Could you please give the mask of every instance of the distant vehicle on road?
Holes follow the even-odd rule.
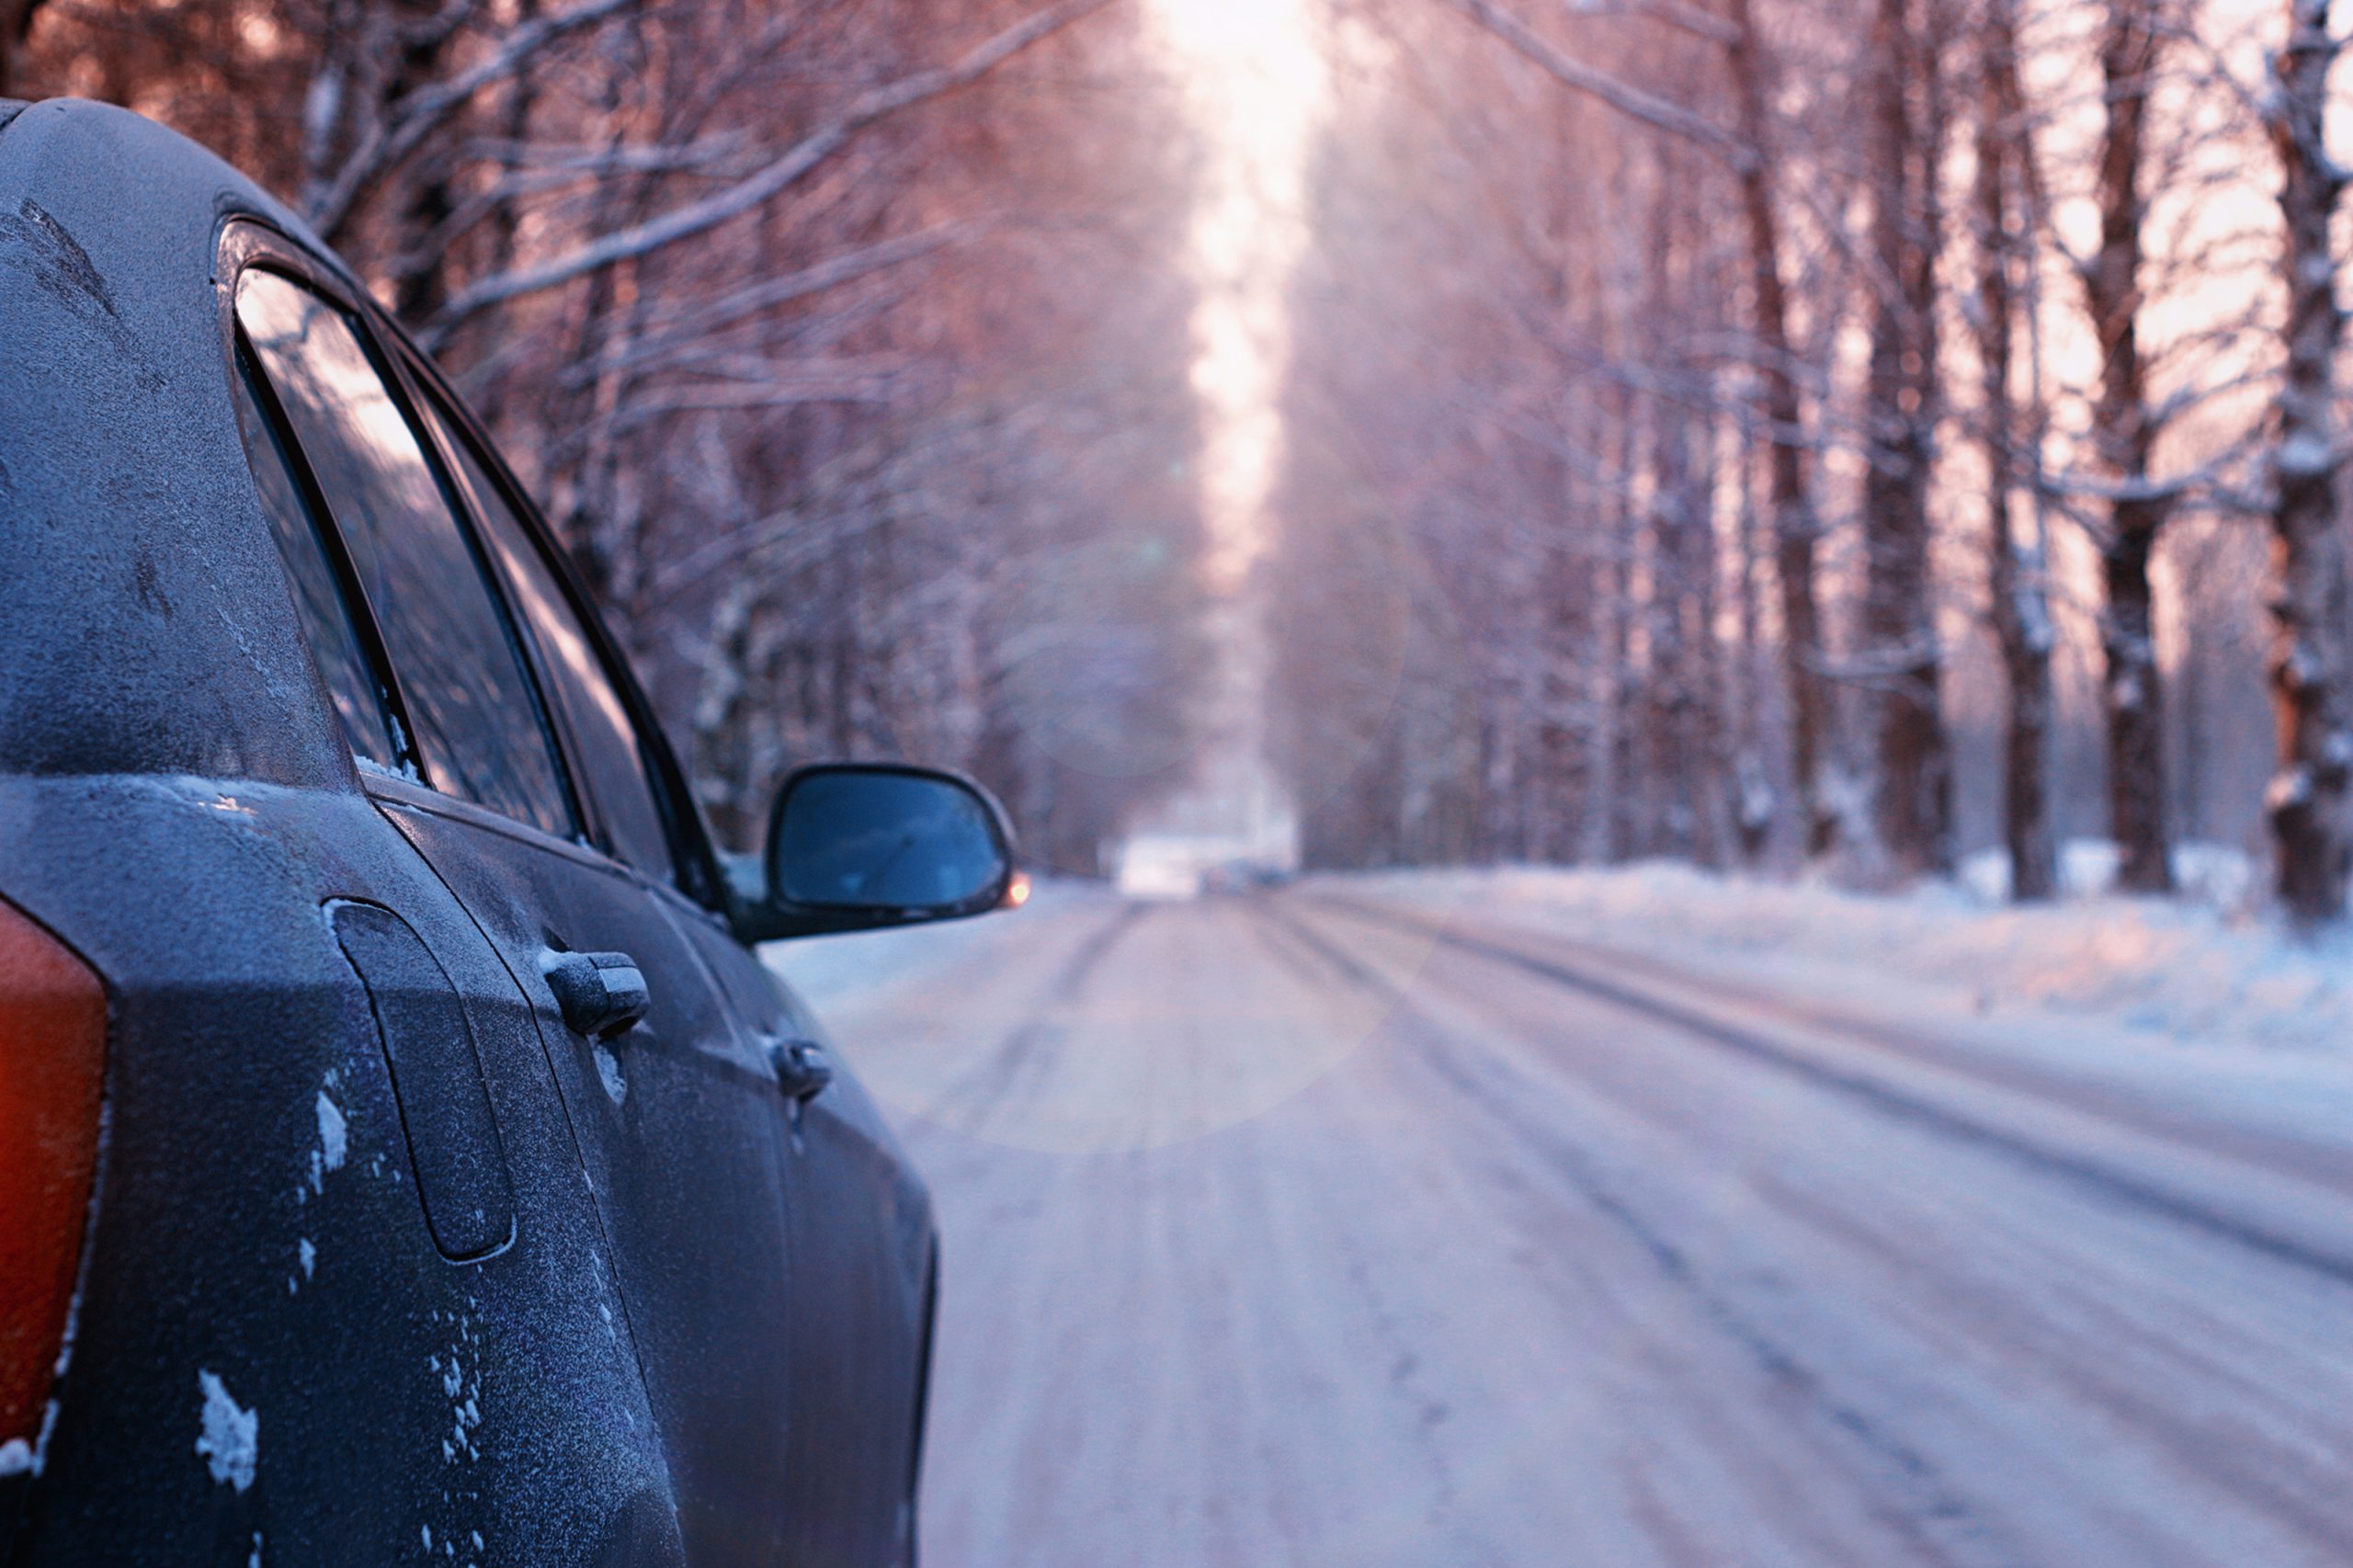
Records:
[[[749,943],[981,913],[1007,900],[1015,879],[1003,812],[967,779],[906,766],[821,764],[783,781],[759,873],[732,888],[641,692],[528,501],[456,395],[335,258],[264,193],[191,143],[126,111],[63,101],[0,105],[0,1558],[11,1563],[909,1564],[937,1256],[930,1199],[870,1101]]]
[[[1182,901],[1207,893],[1233,893],[1284,884],[1295,874],[1290,864],[1264,853],[1263,846],[1247,835],[1150,831],[1133,834],[1119,847],[1114,883],[1126,897],[1148,901]]]
[[[1179,901],[1194,898],[1203,891],[1204,872],[1201,858],[1188,841],[1167,835],[1139,835],[1123,845],[1115,873],[1116,888],[1128,898],[1153,901]]]

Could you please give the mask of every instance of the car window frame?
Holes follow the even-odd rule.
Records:
[[[238,280],[249,267],[276,271],[327,300],[351,318],[421,446],[449,504],[487,566],[486,580],[518,642],[535,701],[551,736],[576,824],[602,835],[595,805],[578,781],[580,770],[572,736],[547,691],[535,636],[516,608],[502,571],[480,540],[481,525],[449,470],[451,460],[418,405],[432,387],[462,432],[488,460],[487,472],[551,571],[612,683],[651,767],[647,781],[670,841],[676,882],[661,882],[629,867],[597,843],[575,844],[426,784],[395,665],[331,514],[326,547],[347,592],[364,653],[386,700],[394,746],[415,779],[358,767],[355,752],[347,757],[363,790],[529,836],[530,841],[588,853],[652,887],[663,888],[722,926],[731,921],[736,901],[679,763],[640,683],[538,506],[514,475],[473,412],[432,362],[341,263],[311,248],[260,214],[240,211],[223,215],[216,235],[214,280],[227,375],[235,376],[243,335],[234,305]],[[299,446],[292,454],[305,505],[324,506]],[[292,441],[274,392],[261,376],[282,439]]]
[[[266,372],[234,314],[231,306],[232,395],[237,400],[240,426],[248,403],[290,483],[321,556],[327,565],[375,698],[392,756],[389,766],[364,756],[348,734],[316,650],[309,647],[309,632],[291,597],[299,591],[289,576],[290,601],[333,727],[345,737],[350,765],[361,778],[410,775],[423,778],[405,698],[392,676],[390,660],[373,615],[367,608],[363,590],[308,460],[292,438],[290,423]],[[256,460],[241,426],[240,439],[250,470]],[[273,541],[282,557],[285,547],[273,524]]]
[[[265,400],[260,411],[287,456],[303,502],[324,525],[320,533],[386,708],[401,774],[358,765],[357,751],[350,754],[354,772],[366,791],[479,823],[533,843],[598,854],[586,836],[589,814],[574,773],[574,766],[518,618],[426,424],[414,407],[414,392],[403,375],[372,301],[346,274],[326,265],[276,229],[243,218],[223,226],[216,278],[231,375],[240,374],[239,358],[253,366]],[[423,453],[429,472],[481,573],[484,590],[502,620],[551,756],[575,837],[563,836],[430,782],[432,772],[420,752],[399,666],[334,512],[236,314],[237,286],[248,271],[273,273],[311,292],[345,317]]]
[[[468,454],[437,447],[436,456],[445,472],[454,476],[462,457],[469,456],[514,518],[525,542],[556,587],[620,706],[642,763],[637,771],[654,809],[672,875],[656,877],[620,853],[604,804],[591,784],[597,770],[585,766],[585,748],[562,701],[551,706],[597,846],[608,858],[656,885],[677,888],[690,861],[681,849],[676,805],[660,774],[663,766],[625,662],[574,574],[568,553],[553,542],[552,532],[476,419],[456,393],[411,344],[399,343],[402,368],[412,380],[410,394],[436,444],[443,441],[442,419],[450,424],[449,443],[464,442]],[[551,688],[551,660],[534,619],[520,609],[517,589],[494,548],[493,564],[543,692]],[[485,539],[491,529],[460,488],[465,514],[478,539]]]
[[[680,764],[631,664],[612,635],[573,562],[527,489],[517,480],[472,408],[400,325],[377,312],[373,316],[403,374],[412,378],[411,399],[422,400],[428,385],[457,423],[460,431],[488,460],[485,471],[557,584],[620,700],[642,755],[652,765],[646,780],[669,839],[677,881],[662,884],[722,923],[730,916],[733,896]]]

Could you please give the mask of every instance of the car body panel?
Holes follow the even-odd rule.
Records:
[[[915,1551],[915,1497],[936,1243],[930,1203],[906,1156],[861,1084],[845,1073],[824,1094],[785,1110],[793,1261],[797,1276],[827,1283],[795,1294],[793,1333],[797,1349],[787,1489],[793,1562],[893,1562],[911,1560]],[[706,931],[700,944],[734,1007],[764,1041],[813,1039],[835,1050],[815,1018],[782,981],[734,943]],[[903,1467],[906,1484],[895,1492],[872,1485],[873,1475]]]
[[[694,951],[643,883],[608,863],[449,802],[387,804],[391,818],[474,915],[529,995],[610,1240],[654,1407],[669,1444],[684,1530],[695,1562],[773,1562],[782,1551],[791,1338],[787,1189],[774,1131],[779,1095],[772,1071],[739,1032]],[[540,968],[541,953],[553,949],[624,952],[638,962],[652,999],[645,1019],[611,1042],[591,1041],[570,1030]]]
[[[495,1536],[505,1561],[593,1561],[605,1541],[672,1516],[667,1464],[637,1369],[603,1237],[528,1006],[469,917],[365,800],[222,778],[115,776],[0,781],[0,892],[67,941],[109,981],[110,1025],[105,1142],[73,1345],[17,1554],[25,1563],[244,1562],[259,1539],[270,1562],[380,1560],[404,1554],[428,1528],[445,1540]],[[452,1266],[434,1245],[367,994],[336,943],[324,906],[333,897],[399,911],[464,996],[525,1222],[510,1244],[479,1262]],[[234,1412],[255,1420],[249,1467],[198,1452],[198,1439]]]
[[[239,220],[268,225],[358,300],[358,287],[283,208],[192,143],[124,110],[57,101],[0,111],[0,892],[99,971],[110,1003],[105,1127],[73,1335],[38,1472],[0,1484],[1,1556],[13,1564],[363,1562],[426,1552],[441,1561],[529,1563],[790,1561],[810,1542],[874,1540],[872,1519],[908,1506],[925,1290],[932,1252],[928,1199],[847,1074],[798,1118],[763,1070],[764,1030],[795,1007],[709,910],[596,855],[355,766],[301,631],[239,433],[225,327],[222,233]],[[389,911],[445,977],[469,1034],[514,1211],[510,1235],[438,1244],[417,1183],[418,1155],[393,1071],[402,1055],[335,932],[336,908]],[[655,1007],[643,1040],[617,1048],[631,1091],[614,1103],[588,1043],[563,1028],[533,957],[551,943],[627,950],[647,965]],[[814,1363],[861,1368],[869,1400],[796,1399]],[[482,1126],[466,1106],[442,1106],[441,1126]],[[892,1452],[888,1476],[837,1457]],[[727,1152],[674,1145],[720,1127]],[[828,1278],[841,1257],[867,1272],[839,1290]],[[434,991],[412,965],[408,1001]]]

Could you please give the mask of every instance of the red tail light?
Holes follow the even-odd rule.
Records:
[[[54,1369],[65,1332],[97,1153],[107,1014],[103,985],[86,965],[29,919],[0,902],[0,1474],[26,1468],[34,1458]]]

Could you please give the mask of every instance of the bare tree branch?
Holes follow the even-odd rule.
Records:
[[[1083,17],[1107,6],[1112,0],[1064,0],[1002,30],[949,65],[915,74],[860,95],[846,109],[808,133],[760,171],[719,192],[540,263],[484,278],[456,293],[438,314],[445,327],[499,302],[561,285],[626,259],[642,256],[752,211],[799,182],[868,126],[893,113],[973,83],[1007,60]]]
[[[1697,146],[1720,158],[1737,172],[1756,161],[1756,153],[1704,116],[1579,61],[1541,35],[1521,18],[1490,0],[1443,0],[1568,87],[1596,98],[1628,118]]]
[[[642,4],[642,0],[584,0],[569,10],[522,24],[514,29],[490,56],[459,75],[417,89],[395,103],[382,119],[370,123],[362,140],[325,185],[303,193],[304,217],[333,244],[362,196],[385,174],[437,132],[482,88],[518,70],[556,41]]]
[[[623,369],[640,369],[689,347],[710,335],[745,317],[926,256],[979,232],[980,224],[947,223],[845,252],[805,268],[743,289],[651,329],[625,352],[618,363]],[[567,379],[567,384],[584,384],[607,369],[600,365],[577,368]]]

